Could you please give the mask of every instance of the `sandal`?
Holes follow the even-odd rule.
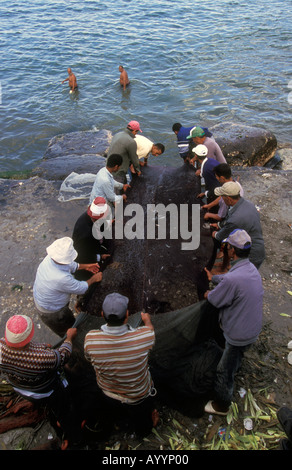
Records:
[[[213,402],[211,399],[205,406],[204,411],[211,414],[218,414],[216,415],[226,416],[228,413],[228,411],[219,411],[215,410],[212,404]]]

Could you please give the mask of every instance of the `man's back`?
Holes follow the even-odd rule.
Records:
[[[252,240],[252,245],[249,259],[256,265],[260,264],[264,260],[265,256],[264,240],[263,239],[259,213],[253,203],[246,199],[240,198],[238,202],[229,210],[224,227],[218,232],[219,237],[215,237],[221,241],[229,235],[234,229],[239,228],[245,230],[250,236]]]
[[[125,131],[121,131],[114,135],[111,142],[108,152],[108,157],[112,154],[118,154],[122,156],[123,160],[122,165],[121,165],[117,174],[122,173],[126,174],[129,168],[130,163],[133,163],[134,167],[137,171],[140,171],[139,162],[137,155],[137,144],[134,138],[130,131],[126,130]]]
[[[110,327],[105,325],[99,330],[93,330],[88,333],[85,338],[85,354],[90,360],[95,370],[98,384],[105,394],[116,397],[131,402],[135,402],[145,397],[150,391],[152,382],[148,367],[148,354],[154,343],[154,331],[147,327],[142,327],[134,329],[127,325],[123,325],[119,327]]]
[[[260,333],[262,325],[263,291],[261,276],[253,264],[246,258],[237,261],[226,274],[213,276],[211,281],[218,284],[208,295],[208,300],[211,304],[220,309],[220,320],[225,338],[232,344],[237,345],[248,340],[253,340]]]
[[[212,158],[216,160],[220,163],[226,163],[226,160],[224,156],[222,151],[219,146],[215,140],[210,138],[211,137],[206,137],[203,144],[207,147],[208,151],[208,155],[207,153],[208,158]]]

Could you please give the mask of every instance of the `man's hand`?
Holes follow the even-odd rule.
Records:
[[[150,315],[149,314],[145,312],[141,312],[141,317],[143,322],[145,326],[149,327],[149,328],[154,330],[154,328],[152,324]]]
[[[125,193],[127,189],[132,187],[128,184],[124,184],[123,186],[123,190]]]
[[[204,295],[204,299],[207,299],[208,297],[208,295],[210,291],[209,290],[205,292]]]
[[[205,267],[204,269],[207,274],[208,280],[211,281],[212,279],[212,275],[210,271]]]
[[[205,193],[200,193],[196,196],[199,198],[203,198],[205,195]]]
[[[87,282],[89,286],[94,283],[97,282],[101,282],[102,278],[102,274],[103,273],[99,272],[95,274],[92,277],[86,281]]]
[[[66,339],[70,341],[76,337],[77,333],[77,328],[71,328],[67,330],[66,335]]]
[[[79,269],[83,269],[93,273],[98,273],[100,268],[100,267],[98,263],[92,263],[90,264],[80,264]]]

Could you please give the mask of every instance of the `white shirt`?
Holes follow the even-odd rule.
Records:
[[[137,144],[137,155],[139,159],[146,158],[147,158],[152,149],[153,146],[153,142],[147,138],[141,135],[136,134],[138,135],[135,136],[135,140]]]
[[[67,265],[60,265],[56,263],[47,255],[38,267],[33,288],[33,294],[36,305],[45,310],[54,312],[59,310],[69,303],[71,294],[82,295],[87,291],[88,285],[86,281],[79,281],[74,278],[72,274],[76,271],[79,265],[75,262]]]
[[[115,188],[119,189],[123,189],[123,183],[120,183],[115,180],[112,174],[108,171],[106,167],[102,167],[99,171],[96,176],[95,182],[94,182],[90,198],[89,204],[91,204],[93,200],[97,197],[103,197],[108,202],[114,203],[114,202],[118,201],[123,197],[120,195],[115,195]]]

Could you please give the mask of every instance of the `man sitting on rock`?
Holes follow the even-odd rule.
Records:
[[[0,341],[0,370],[16,392],[25,399],[34,403],[39,407],[48,406],[53,414],[53,418],[58,421],[67,438],[71,435],[73,439],[74,432],[79,432],[81,426],[78,422],[77,416],[72,413],[70,389],[67,382],[60,374],[64,366],[68,361],[72,352],[72,341],[75,337],[77,332],[76,328],[67,329],[66,337],[60,347],[53,349],[50,344],[33,342],[35,328],[32,319],[26,315],[14,315],[6,322],[5,335]]]
[[[128,325],[128,298],[118,293],[112,293],[105,297],[102,307],[102,314],[107,324],[102,326],[100,330],[92,330],[87,333],[84,345],[85,355],[94,367],[98,386],[103,392],[105,399],[105,420],[107,425],[113,425],[118,413],[125,412],[128,418],[133,421],[136,433],[141,436],[149,433],[158,420],[157,413],[154,409],[153,398],[156,393],[148,367],[148,354],[154,344],[155,337],[154,328],[148,313],[140,313],[145,326],[133,328]]]

